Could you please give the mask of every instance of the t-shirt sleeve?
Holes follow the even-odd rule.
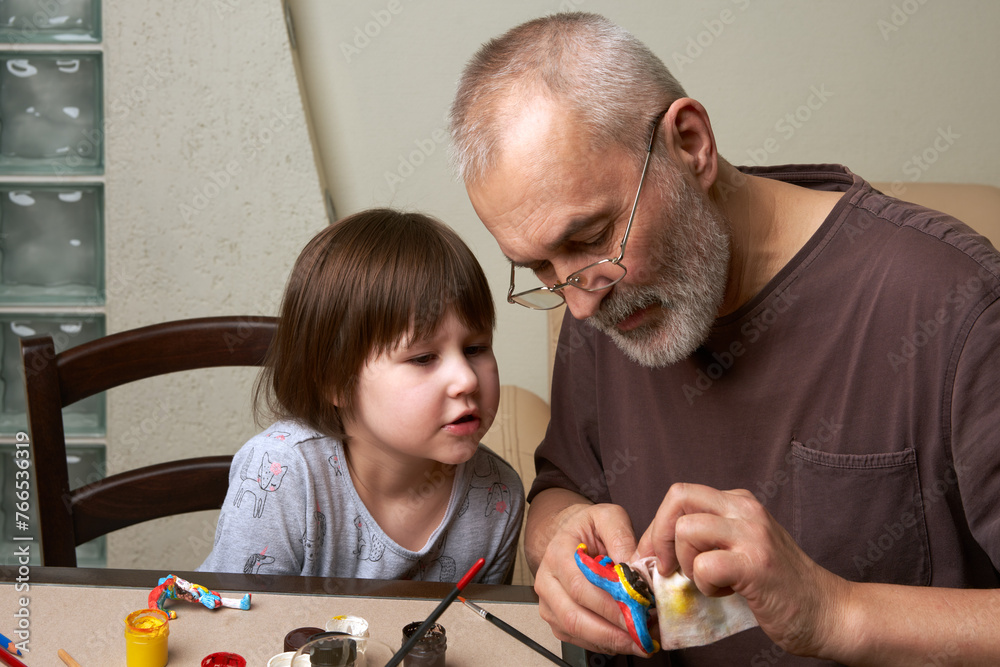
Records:
[[[951,409],[954,479],[945,478],[942,482],[957,481],[969,527],[978,543],[988,554],[995,568],[1000,569],[1000,467],[1000,409],[996,406],[1000,392],[1000,299],[984,309],[971,328],[957,363]]]
[[[230,472],[229,487],[219,518],[212,552],[197,570],[201,571],[301,575],[305,558],[303,540],[306,530],[307,505],[309,496],[309,476],[305,461],[294,448],[280,441],[284,434],[267,433],[257,436],[244,445],[234,457]]]
[[[594,502],[609,502],[610,498],[604,476],[597,434],[597,399],[598,385],[595,372],[595,338],[602,334],[589,325],[574,318],[567,312],[563,321],[554,364],[550,422],[544,439],[535,452],[536,477],[528,496],[529,503],[539,491],[549,488],[564,488],[585,496]]]

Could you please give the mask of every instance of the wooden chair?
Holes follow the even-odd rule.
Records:
[[[220,508],[224,500],[232,456],[213,456],[172,461],[123,472],[73,490],[69,488],[66,444],[61,411],[63,407],[113,387],[162,374],[210,367],[260,366],[275,331],[274,317],[227,316],[171,321],[110,335],[56,354],[50,335],[21,340],[33,467],[44,566],[77,566],[75,547],[110,532],[148,520],[188,512]]]
[[[550,410],[547,402],[529,390],[513,385],[501,385],[498,413],[490,430],[483,438],[483,443],[511,464],[521,479],[526,493],[535,479],[534,451],[544,437],[549,420]],[[524,522],[522,522],[522,531],[518,543],[518,553],[510,584],[532,586],[534,579],[527,564],[524,549]]]

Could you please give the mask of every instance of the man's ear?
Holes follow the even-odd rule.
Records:
[[[661,129],[671,157],[677,164],[691,174],[692,177],[699,185],[706,194],[715,182],[718,172],[718,159],[717,148],[709,117],[704,107],[692,98],[681,98],[674,101],[661,123]]]

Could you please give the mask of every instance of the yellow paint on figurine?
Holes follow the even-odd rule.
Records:
[[[624,589],[631,598],[640,604],[647,607],[651,604],[651,600],[641,594],[637,591],[635,589],[628,580],[622,568],[621,564],[616,564],[614,568]]]

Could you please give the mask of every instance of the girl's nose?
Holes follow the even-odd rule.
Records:
[[[449,392],[453,395],[458,396],[473,393],[478,389],[479,383],[478,376],[469,361],[463,356],[460,360],[456,360],[450,373],[449,382]]]

